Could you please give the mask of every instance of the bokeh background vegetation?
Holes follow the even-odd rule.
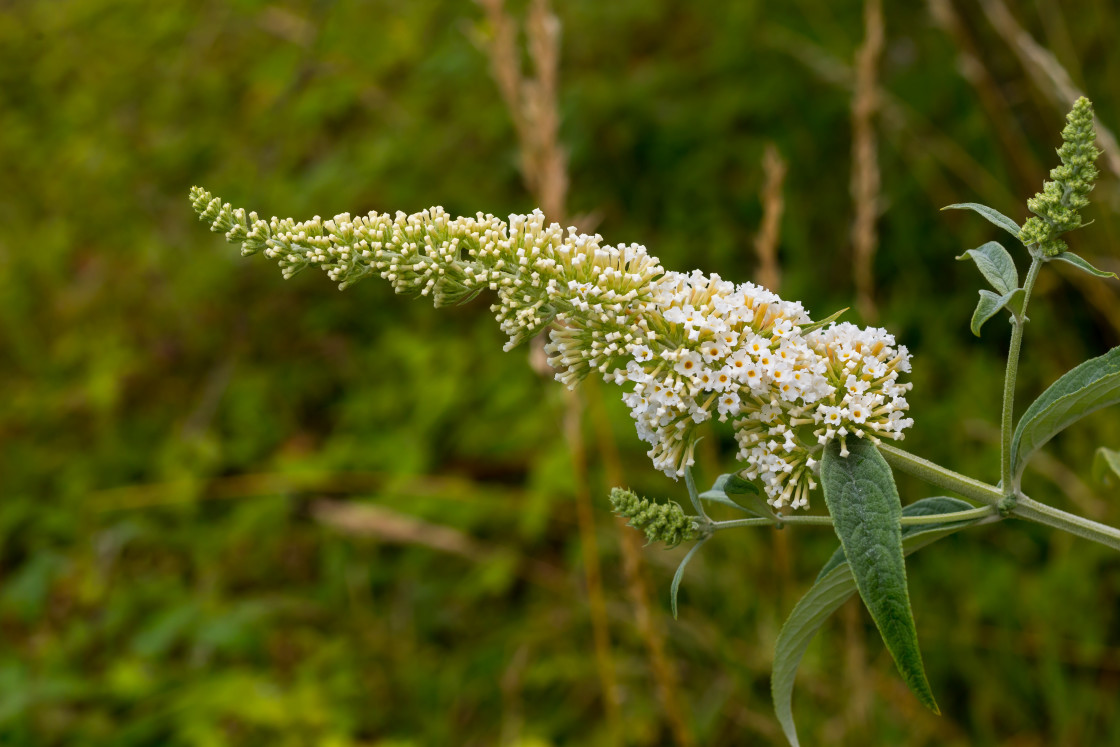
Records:
[[[400,298],[374,279],[341,294],[318,272],[283,282],[267,260],[247,260],[195,221],[185,196],[193,183],[260,213],[302,216],[443,206],[453,213],[523,212],[535,206],[519,175],[517,140],[480,43],[489,29],[472,2],[11,0],[0,2],[0,743],[15,745],[371,745],[612,744],[779,744],[767,691],[771,651],[779,626],[835,544],[826,528],[729,533],[708,544],[687,573],[679,622],[668,617],[668,581],[684,550],[644,550],[655,627],[665,634],[685,736],[669,724],[620,566],[620,532],[608,512],[602,453],[588,431],[589,468],[621,732],[606,717],[587,598],[563,390],[503,345],[484,300],[450,312]],[[855,303],[851,251],[852,69],[864,35],[862,3],[564,0],[560,90],[561,139],[570,156],[570,211],[590,215],[608,242],[643,242],[670,267],[754,278],[765,147],[772,142],[788,166],[779,244],[783,296],[802,300],[817,317]],[[1050,166],[1067,106],[1009,37],[1005,10],[1094,101],[1103,124],[1120,127],[1118,19],[1109,0],[965,2],[887,3],[875,142],[882,179],[873,293],[879,320],[914,351],[911,450],[992,482],[998,478],[997,409],[1007,328],[994,320],[978,340],[967,329],[980,278],[954,255],[1001,235],[976,215],[937,212],[952,201],[984,201],[1019,220]],[[910,558],[912,598],[929,674],[945,715],[931,716],[905,690],[865,614],[851,602],[808,651],[794,705],[809,744],[1120,745],[1120,555],[1034,526],[1001,523],[956,535]],[[1039,281],[1021,373],[1021,406],[1067,368],[1120,343],[1120,285],[1048,268]],[[1118,525],[1120,494],[1086,479],[1095,446],[1120,447],[1120,417],[1102,412],[1055,441],[1025,484],[1034,497]],[[1118,176],[1102,158],[1102,179],[1072,248],[1108,270],[1120,267]],[[683,487],[653,472],[611,387],[602,398],[629,485],[648,495],[681,499]],[[703,441],[700,478],[708,482],[733,463],[726,432]],[[931,492],[899,477],[904,503]]]

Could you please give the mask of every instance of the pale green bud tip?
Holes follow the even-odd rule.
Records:
[[[611,492],[610,500],[614,511],[620,516],[629,519],[629,525],[644,533],[649,542],[664,542],[669,549],[686,541],[692,541],[696,536],[695,517],[686,515],[681,507],[673,502],[661,504],[639,497],[631,491],[615,488]]]
[[[1058,236],[1083,225],[1079,211],[1089,204],[1088,196],[1099,173],[1093,162],[1101,154],[1095,143],[1094,115],[1091,101],[1080,96],[1067,116],[1067,124],[1062,132],[1063,144],[1057,151],[1062,163],[1050,172],[1051,181],[1046,181],[1042,191],[1028,201],[1028,208],[1035,216],[1026,221],[1020,232],[1020,240],[1026,245],[1037,245],[1044,256],[1056,256],[1067,249],[1067,245]]]

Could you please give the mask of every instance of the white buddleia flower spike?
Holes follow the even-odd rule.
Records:
[[[371,274],[389,281],[397,292],[431,297],[436,306],[465,302],[485,290],[497,294],[491,309],[508,339],[507,350],[549,328],[548,359],[559,380],[570,387],[592,372],[628,388],[623,396],[655,467],[676,478],[692,465],[698,426],[713,418],[732,421],[745,476],[761,483],[773,507],[805,508],[820,466],[813,455],[831,438],[900,439],[913,421],[906,417],[908,384],[897,381],[910,367],[908,351],[884,330],[837,323],[802,333],[812,323],[804,308],[752,283],[735,284],[712,274],[667,272],[640,244],[605,246],[600,238],[546,223],[540,210],[503,221],[491,215],[452,218],[438,206],[415,214],[339,215],[330,220],[264,219],[228,205],[196,186],[190,195],[197,214],[248,254],[262,253],[278,262],[286,278],[313,264],[344,288]]]

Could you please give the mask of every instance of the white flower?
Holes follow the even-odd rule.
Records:
[[[765,391],[767,378],[764,370],[758,364],[750,364],[742,374],[741,380],[750,388],[752,392],[758,393]]]
[[[703,360],[701,355],[691,350],[684,350],[678,355],[676,364],[673,369],[682,375],[691,377],[696,374],[699,370],[703,368],[702,364]]]
[[[867,391],[870,386],[870,382],[859,379],[854,374],[849,374],[846,379],[844,386],[849,395],[857,396],[862,394]]]
[[[713,387],[716,391],[725,392],[730,391],[738,386],[738,381],[731,366],[725,366],[714,373],[714,383]]]
[[[700,352],[706,362],[710,363],[718,360],[726,354],[726,349],[722,340],[717,338],[703,342],[700,346]]]
[[[746,475],[761,482],[773,506],[804,507],[815,484],[814,449],[834,438],[858,437],[899,439],[913,421],[905,416],[909,383],[899,383],[899,375],[910,371],[909,351],[884,330],[838,322],[803,335],[801,330],[810,320],[803,307],[749,282],[736,285],[711,274],[667,272],[640,244],[604,246],[601,239],[548,223],[539,211],[502,220],[490,215],[453,218],[437,207],[414,214],[340,215],[331,220],[259,219],[256,214],[235,210],[196,187],[191,195],[197,213],[247,254],[261,252],[278,262],[286,278],[316,264],[343,288],[369,275],[379,275],[401,293],[431,297],[437,306],[462,302],[487,289],[496,295],[491,309],[508,338],[507,349],[549,328],[546,352],[559,380],[571,387],[593,372],[632,389],[622,394],[655,467],[677,477],[693,462],[697,425],[718,413],[720,420],[731,419]]]
[[[740,348],[733,353],[728,359],[727,363],[735,378],[741,381],[745,381],[746,370],[752,363],[750,356],[746,349]]]
[[[702,366],[692,377],[692,383],[697,387],[705,391],[711,391],[716,388],[716,380],[712,371]]]
[[[722,394],[719,400],[718,410],[721,422],[726,421],[727,417],[737,415],[740,411],[740,399],[738,394],[734,392]]]
[[[848,414],[852,422],[858,424],[864,424],[871,413],[871,408],[865,398],[860,396],[850,397],[850,401],[847,407]]]

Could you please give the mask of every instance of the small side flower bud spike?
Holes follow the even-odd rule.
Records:
[[[663,542],[668,549],[697,538],[695,523],[698,517],[686,515],[680,505],[673,502],[661,504],[642,498],[630,491],[619,488],[613,488],[610,497],[613,510],[620,516],[629,519],[629,525],[643,532],[649,542]]]
[[[1088,196],[1099,173],[1094,164],[1100,152],[1095,143],[1094,115],[1091,101],[1080,96],[1067,116],[1067,124],[1062,132],[1063,144],[1057,151],[1062,163],[1050,172],[1051,181],[1046,181],[1041,191],[1028,201],[1028,209],[1035,214],[1024,223],[1019,236],[1024,246],[1036,246],[1043,257],[1054,257],[1069,248],[1059,235],[1083,226],[1079,211],[1089,204]]]

